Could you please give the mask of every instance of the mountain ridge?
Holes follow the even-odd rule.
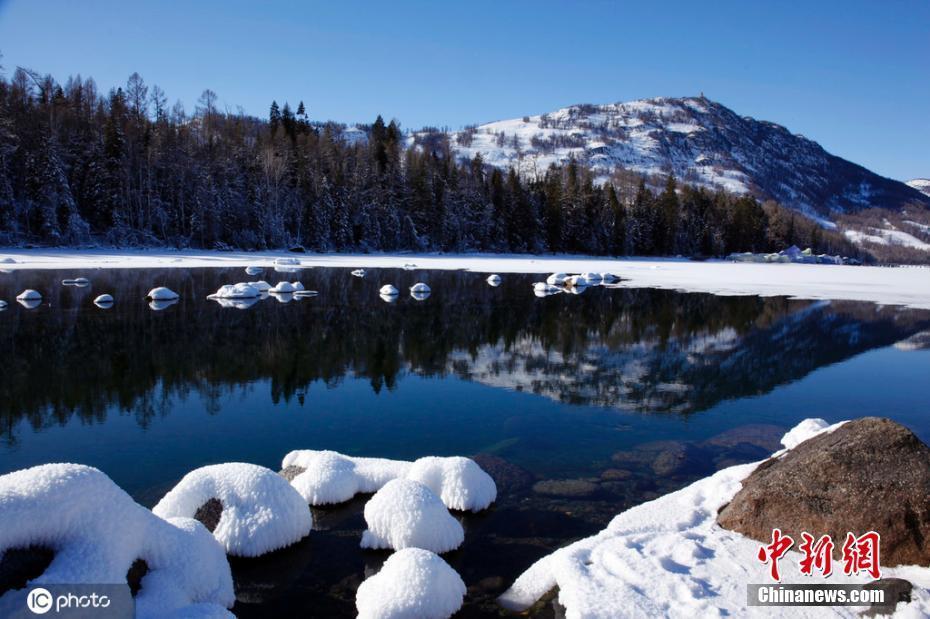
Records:
[[[908,206],[930,207],[930,197],[914,187],[880,175],[826,151],[819,143],[773,122],[740,115],[724,105],[703,97],[663,97],[605,104],[575,104],[544,114],[491,122],[448,133],[455,155],[469,159],[480,153],[486,163],[501,168],[513,167],[527,176],[542,175],[550,164],[563,164],[573,157],[591,168],[601,183],[611,177],[618,168],[646,176],[665,177],[670,173],[689,184],[774,200],[818,220],[831,220],[840,215],[870,208],[900,210]]]

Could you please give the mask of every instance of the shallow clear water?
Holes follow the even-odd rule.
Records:
[[[28,271],[0,274],[0,297],[11,304],[0,316],[0,474],[53,460],[95,465],[144,505],[152,505],[187,471],[212,462],[247,461],[278,469],[283,455],[294,448],[331,449],[351,454],[410,459],[425,455],[474,455],[499,480],[499,500],[488,513],[460,516],[466,527],[466,544],[446,557],[470,586],[464,616],[497,615],[493,599],[529,563],[568,541],[598,531],[619,511],[674,489],[725,465],[759,459],[774,449],[783,430],[810,415],[836,420],[875,414],[896,419],[930,441],[930,350],[893,344],[930,328],[930,312],[846,302],[814,302],[597,287],[580,294],[535,298],[529,285],[540,276],[508,274],[499,288],[487,286],[484,274],[370,269],[364,280],[350,276],[347,269],[313,269],[294,274],[264,273],[269,282],[299,279],[320,296],[281,304],[272,296],[247,309],[226,308],[204,298],[222,284],[251,279],[239,269]],[[316,511],[316,531],[298,545],[258,560],[233,560],[239,598],[235,611],[240,616],[298,614],[313,616],[352,615],[355,588],[386,556],[358,549],[365,496],[341,507]],[[179,303],[156,312],[142,298],[154,285],[166,285],[182,294]],[[43,305],[29,311],[12,299],[27,286],[45,294]],[[420,302],[405,293],[416,280],[430,283],[434,293]],[[403,291],[396,304],[379,299],[377,288],[390,281]],[[94,307],[92,299],[106,291],[117,298],[111,310]],[[93,280],[88,288],[64,287],[59,281],[81,275]]]

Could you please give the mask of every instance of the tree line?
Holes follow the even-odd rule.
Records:
[[[363,129],[367,139],[349,139],[343,125],[311,121],[306,106],[272,103],[266,120],[220,108],[216,93],[206,89],[190,114],[180,102],[170,105],[163,90],[134,73],[125,86],[101,94],[93,80],[73,76],[64,83],[19,67],[9,79],[0,76],[0,244],[158,246],[218,249],[274,249],[299,247],[320,251],[398,251],[578,252],[587,254],[720,256],[735,251],[774,251],[795,244],[822,252],[858,255],[859,251],[840,236],[774,203],[681,185],[669,176],[663,184],[642,178],[628,186],[598,179],[578,160],[552,167],[531,179],[486,165],[480,157],[458,161],[448,135],[433,129],[406,135],[395,120],[385,123],[381,116]]]

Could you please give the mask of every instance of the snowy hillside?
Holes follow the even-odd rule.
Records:
[[[917,190],[926,195],[930,196],[930,179],[924,178],[918,178],[906,182],[907,185]]]
[[[480,152],[486,163],[503,168],[512,167],[531,177],[543,173],[550,164],[564,162],[572,156],[594,168],[600,180],[605,180],[618,166],[641,174],[666,176],[670,171],[686,183],[771,198],[814,217],[831,219],[833,214],[873,207],[900,209],[906,205],[930,206],[930,198],[901,182],[881,177],[855,164],[829,154],[815,142],[775,124],[740,116],[722,105],[702,97],[661,98],[602,105],[576,105],[545,114],[489,123],[453,133],[452,145],[459,157],[471,157]]]

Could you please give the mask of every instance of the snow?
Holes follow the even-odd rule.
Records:
[[[486,281],[489,285],[493,287],[497,287],[501,285],[502,279],[498,274],[492,274],[487,277]]]
[[[296,258],[278,258],[274,260],[274,266],[297,266],[301,265],[301,261]]]
[[[250,299],[260,297],[260,291],[255,287],[247,283],[240,282],[232,285],[223,285],[213,294],[208,297],[215,299]]]
[[[264,267],[254,266],[247,266],[245,269],[245,273],[252,276],[261,274],[264,270]]]
[[[450,617],[461,608],[466,588],[460,576],[444,561],[434,553],[416,548],[408,548],[396,552],[387,559],[378,573],[364,581],[357,590],[356,603],[359,619],[444,619]]]
[[[294,295],[298,299],[311,297],[319,294],[319,292],[314,290],[301,289],[295,292]]]
[[[387,303],[392,304],[397,302],[399,298],[397,294],[388,294],[380,293],[379,296],[381,299]]]
[[[413,462],[378,458],[348,456],[333,451],[295,450],[287,454],[282,461],[282,468],[293,466],[305,469],[290,482],[310,505],[320,505],[340,503],[351,499],[355,494],[376,492],[393,479],[406,478],[424,483],[440,498],[449,509],[478,511],[487,507],[496,499],[496,487],[492,479],[471,459],[457,456],[445,457],[426,456]]]
[[[546,283],[553,286],[559,286],[563,285],[569,276],[567,273],[553,273],[546,278]]]
[[[537,282],[533,284],[534,292],[537,296],[546,296],[562,292],[563,289],[557,286],[549,284],[545,282]]]
[[[98,469],[74,464],[47,464],[0,476],[0,551],[38,546],[51,548],[55,554],[53,561],[42,575],[30,582],[30,586],[52,583],[125,583],[127,571],[136,559],[143,559],[149,568],[136,599],[136,616],[153,618],[194,614],[231,615],[224,610],[233,606],[235,599],[230,569],[222,548],[199,522],[186,518],[163,520],[135,502]]]
[[[199,468],[189,473],[153,507],[153,512],[162,518],[193,517],[198,509],[213,497],[223,504],[222,514],[213,535],[231,556],[255,557],[291,545],[306,536],[312,528],[312,515],[303,498],[285,479],[273,471],[257,465],[241,463],[227,463]]]
[[[305,288],[303,284],[299,281],[295,281],[291,283],[293,284],[294,292],[300,292],[305,290]]]
[[[279,281],[276,285],[269,290],[270,293],[275,294],[290,294],[295,292],[295,287],[291,282],[285,281]]]
[[[7,302],[3,300],[0,300],[0,310],[3,310],[7,308]]]
[[[62,285],[67,286],[85,287],[90,285],[90,280],[83,277],[79,277],[81,278],[67,279],[62,280]]]
[[[929,196],[930,196],[930,179],[922,178],[918,178],[906,182],[906,184],[919,191]]]
[[[108,294],[102,294],[97,297],[93,301],[95,305],[108,307],[114,303],[114,299],[112,295]]]
[[[498,600],[510,610],[525,610],[556,586],[567,618],[633,616],[699,617],[722,616],[746,616],[746,584],[770,582],[769,567],[755,559],[760,543],[715,525],[717,512],[741,488],[741,481],[761,463],[755,463],[728,467],[683,489],[620,513],[600,534],[583,539],[542,558],[525,571]],[[918,617],[930,614],[930,568],[912,567],[883,568],[883,577],[903,577],[915,584],[914,600],[904,611]],[[827,425],[821,420],[808,420],[793,428],[782,441],[792,447],[816,434],[833,430],[841,424]],[[817,608],[813,607],[792,607],[792,617],[859,617],[859,609],[852,607]],[[783,582],[806,582],[798,567],[798,556],[794,551],[779,563]],[[863,582],[835,571],[828,582],[836,584]],[[784,609],[755,609],[752,616],[780,616]]]
[[[362,533],[361,547],[373,549],[400,549],[414,547],[438,553],[443,553],[458,548],[464,540],[464,531],[461,524],[451,515],[441,499],[428,487],[422,483],[408,479],[395,479],[386,483],[365,505],[364,516],[368,529]]]
[[[271,286],[267,281],[263,280],[256,281],[251,281],[247,284],[258,290],[260,293],[269,292],[271,288]]]
[[[287,454],[282,461],[282,468],[297,466],[306,470],[292,479],[291,484],[308,504],[315,506],[345,502],[360,492],[368,493],[377,491],[390,480],[405,476],[412,463],[407,462],[375,458],[350,457],[331,451],[296,450]]]
[[[156,301],[167,301],[179,299],[179,295],[168,288],[164,287],[156,287],[149,291],[146,298]]]
[[[173,299],[161,300],[152,299],[149,303],[149,307],[154,311],[161,311],[167,309],[178,302],[177,298]]]
[[[588,285],[599,285],[603,279],[600,273],[591,272],[581,273],[581,278],[583,278]]]
[[[410,287],[410,292],[415,293],[430,293],[431,289],[428,285],[422,282],[419,282]]]
[[[351,270],[351,275],[357,277],[361,277],[359,278],[365,277],[366,273],[367,272],[363,269],[356,269],[352,271]]]
[[[414,462],[407,474],[407,479],[414,480],[423,483],[439,496],[444,504],[451,509],[476,512],[487,508],[496,498],[497,491],[494,480],[470,458],[454,457],[423,457]]]
[[[930,251],[930,244],[902,230],[898,230],[889,224],[884,228],[869,228],[868,231],[864,231],[849,229],[844,230],[844,234],[848,239],[854,243],[859,244],[866,242],[882,245],[897,245],[925,251]]]
[[[210,295],[209,299],[217,303],[224,308],[244,310],[248,309],[258,303],[260,299],[259,297],[245,298],[221,298]]]
[[[467,270],[479,273],[538,273],[598,271],[615,273],[623,278],[621,287],[673,289],[688,292],[703,292],[726,296],[739,295],[784,296],[802,299],[867,301],[881,304],[930,309],[930,269],[923,267],[892,268],[802,264],[750,264],[721,261],[694,262],[685,260],[636,258],[616,259],[602,257],[563,255],[434,254],[416,255],[419,266],[424,270]],[[161,268],[230,267],[256,263],[273,264],[273,253],[149,250],[105,252],[100,251],[42,249],[38,250],[4,250],[18,259],[10,270],[84,268]],[[334,267],[400,268],[411,255],[370,254],[306,254],[304,266]]]
[[[37,291],[33,289],[26,289],[15,298],[19,301],[41,301],[42,295]]]
[[[400,294],[397,288],[391,284],[385,284],[379,289],[379,294],[385,296],[392,296]]]

